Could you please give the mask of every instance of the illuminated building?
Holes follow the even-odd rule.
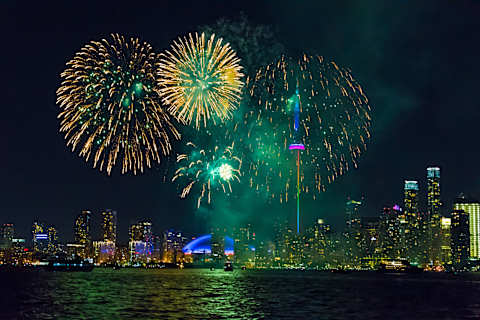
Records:
[[[362,202],[349,199],[346,204],[345,210],[346,214],[346,230],[345,234],[346,244],[346,250],[345,254],[351,266],[358,265],[360,259],[360,255],[361,229],[360,208],[362,207]]]
[[[440,168],[436,167],[429,167],[427,170],[427,211],[430,218],[430,222],[428,230],[429,236],[428,242],[425,244],[429,249],[429,260],[433,265],[437,265],[441,264],[441,239],[440,235],[441,231],[441,220],[440,209],[441,205],[440,194]]]
[[[255,264],[255,234],[252,229],[252,227],[249,223],[248,225],[233,230],[233,236],[234,239],[235,261],[236,264],[244,265],[247,267],[253,267]]]
[[[346,204],[345,210],[346,214],[346,221],[347,229],[352,228],[356,228],[360,226],[360,208],[362,207],[362,203],[361,201],[351,200],[349,199]]]
[[[470,199],[466,198],[462,193],[454,202],[454,210],[461,210],[465,211],[468,215],[469,219],[470,247],[470,257],[476,259],[480,259],[480,202]]]
[[[183,262],[183,256],[184,252],[182,250],[187,243],[187,239],[181,231],[175,231],[174,229],[170,229],[163,232],[163,261],[172,263]]]
[[[3,224],[0,228],[0,249],[7,249],[12,247],[12,242],[14,235],[14,225],[10,223],[6,223],[8,224]]]
[[[47,231],[43,223],[42,223],[35,221],[33,224],[32,229],[32,233],[33,251],[38,253],[39,252],[44,252],[47,250],[48,246],[48,236]]]
[[[465,269],[467,265],[470,254],[470,247],[469,214],[463,210],[459,209],[454,209],[451,216],[451,243],[452,259],[452,263],[455,269],[460,270]]]
[[[144,221],[136,224],[131,225],[129,231],[129,241],[130,263],[146,263],[151,261],[153,252],[153,244],[152,223],[148,221]]]
[[[104,263],[112,263],[114,260],[116,247],[114,242],[110,241],[94,241],[93,243],[93,247],[95,252],[96,262],[101,264]]]
[[[58,251],[58,237],[56,228],[52,226],[51,226],[47,228],[47,239],[48,237],[47,249],[48,253],[52,254],[56,254]]]
[[[380,256],[381,251],[380,240],[380,219],[377,217],[361,217],[361,236],[359,245],[360,247],[360,255],[362,259],[368,258],[369,259],[373,259]]]
[[[406,223],[401,206],[396,205],[392,207],[385,207],[381,216],[380,221],[380,236],[381,240],[382,252],[383,257],[391,259],[396,259],[402,257],[402,252],[404,251],[402,245],[402,237],[401,232],[406,229],[402,225]]]
[[[102,212],[102,231],[103,241],[106,242],[111,242],[116,243],[117,223],[117,215],[116,211],[108,209],[107,209]]]
[[[403,238],[402,241],[405,246],[406,252],[406,257],[411,261],[416,261],[418,257],[417,251],[416,251],[419,245],[419,225],[418,212],[419,214],[418,205],[418,194],[419,190],[417,181],[410,181],[406,180],[404,187],[404,209],[405,219],[406,223],[400,226],[403,228],[402,233]]]
[[[441,239],[440,244],[441,251],[440,258],[441,264],[444,265],[451,264],[452,260],[451,255],[451,218],[443,217],[441,219],[440,226],[441,224],[440,239]]]
[[[74,231],[75,243],[79,245],[83,246],[83,250],[79,252],[79,258],[91,258],[92,254],[92,247],[91,226],[91,222],[92,216],[90,211],[84,210],[79,214],[75,220]]]

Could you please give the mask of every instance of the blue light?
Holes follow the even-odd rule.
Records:
[[[211,234],[207,234],[191,241],[187,245],[183,247],[182,251],[186,254],[211,254],[211,240],[212,236]],[[224,255],[233,255],[234,251],[234,240],[230,237],[226,236],[224,244]]]

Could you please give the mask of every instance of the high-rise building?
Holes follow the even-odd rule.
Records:
[[[52,254],[56,254],[58,251],[58,236],[56,228],[52,226],[49,226],[47,229],[47,236],[48,240],[47,249],[48,253]]]
[[[451,216],[451,243],[452,259],[452,263],[455,269],[459,270],[463,269],[467,266],[468,260],[470,256],[470,247],[469,214],[463,210],[459,209],[454,209]]]
[[[362,206],[362,201],[357,201],[352,199],[348,199],[346,203],[345,211],[346,215],[346,223],[347,229],[350,228],[358,228],[360,225],[360,210]]]
[[[7,249],[12,247],[12,243],[14,235],[14,225],[11,223],[5,223],[7,224],[3,224],[0,228],[0,249]]]
[[[477,259],[480,259],[480,204],[477,200],[469,199],[462,194],[458,196],[454,203],[454,210],[461,210],[465,211],[468,215],[469,221],[470,245],[470,257]]]
[[[419,226],[419,222],[418,197],[419,189],[417,181],[412,181],[406,180],[404,187],[404,211],[406,223],[401,226],[405,229],[401,231],[404,238],[402,240],[405,246],[406,252],[406,257],[411,261],[417,261],[418,257],[419,237],[420,230]]]
[[[182,248],[187,244],[188,240],[185,236],[182,231],[174,230],[175,229],[164,230],[163,237],[163,261],[173,263],[182,262],[184,257],[183,253]],[[212,253],[213,251],[213,242],[212,244]]]
[[[441,258],[440,260],[442,265],[446,265],[451,264],[451,218],[446,217],[442,217],[441,220],[440,244],[441,250]]]
[[[349,198],[347,202],[345,207],[346,219],[346,230],[345,234],[346,246],[346,250],[345,254],[347,258],[351,265],[359,265],[360,257],[361,227],[360,210],[362,206],[362,202],[354,200]]]
[[[116,211],[109,209],[107,209],[102,212],[102,238],[104,242],[111,242],[116,243],[117,223],[117,215]]]
[[[144,221],[131,225],[129,231],[129,245],[130,259],[131,263],[141,262],[142,263],[150,262],[152,258],[153,250],[153,244],[152,223],[148,221]]]
[[[44,224],[37,221],[36,220],[33,224],[32,229],[32,233],[33,251],[36,252],[43,252],[47,251],[48,245],[48,238],[47,229],[46,229]]]
[[[436,167],[429,167],[427,170],[427,213],[429,217],[429,222],[427,230],[428,234],[428,241],[426,241],[425,245],[428,249],[428,261],[434,265],[441,265],[441,259],[441,221],[440,206],[441,208],[440,191],[440,168]]]
[[[404,252],[401,240],[402,238],[401,232],[405,230],[401,225],[406,223],[402,208],[396,205],[392,207],[385,207],[381,216],[380,221],[380,241],[382,249],[382,256],[386,258],[395,259],[402,257],[402,253]]]
[[[236,264],[249,267],[253,267],[255,263],[255,245],[256,247],[255,238],[255,234],[251,225],[247,223],[247,225],[233,230],[234,250],[234,256]]]
[[[92,216],[91,212],[87,210],[83,210],[75,219],[74,230],[75,243],[79,245],[83,246],[83,250],[79,254],[81,258],[90,258],[92,254],[92,245],[91,226],[91,222]]]

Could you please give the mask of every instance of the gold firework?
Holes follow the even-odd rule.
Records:
[[[160,162],[161,156],[171,153],[171,139],[179,139],[180,135],[170,120],[168,112],[160,105],[161,100],[157,92],[154,70],[157,56],[150,45],[133,38],[127,39],[117,34],[112,34],[110,40],[92,41],[83,47],[67,64],[66,70],[61,73],[62,82],[57,92],[57,101],[61,110],[58,116],[60,120],[60,132],[64,132],[67,145],[72,147],[73,152],[78,146],[80,155],[87,160],[93,158],[93,168],[98,166],[101,171],[105,168],[109,175],[120,157],[123,174],[132,170],[135,175],[138,171],[143,172],[144,166],[151,167],[153,161]]]
[[[194,119],[196,128],[199,128],[201,122],[206,128],[208,119],[214,123],[228,119],[240,100],[240,96],[243,85],[240,60],[228,44],[222,44],[222,38],[216,40],[213,34],[206,43],[204,34],[199,35],[195,33],[195,37],[191,34],[174,42],[170,51],[160,54],[158,66],[158,83],[160,87],[159,93],[163,102],[169,106],[169,111],[181,121],[190,124]]]

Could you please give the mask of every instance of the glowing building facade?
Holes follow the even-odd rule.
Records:
[[[469,214],[463,210],[459,209],[454,209],[451,215],[451,255],[453,267],[458,270],[466,268],[470,254],[470,245],[469,218]]]
[[[75,220],[74,229],[75,244],[83,246],[83,250],[78,253],[81,258],[91,258],[92,252],[92,246],[91,225],[92,215],[90,211],[84,209],[77,217]]]
[[[440,194],[440,168],[436,167],[429,167],[427,170],[427,211],[430,221],[428,228],[428,240],[424,246],[429,248],[429,254],[428,254],[430,262],[436,265],[441,264],[442,249],[441,248],[441,218],[440,209],[441,205]]]
[[[402,207],[396,205],[392,207],[385,207],[382,214],[380,218],[380,240],[382,248],[381,249],[383,257],[392,259],[396,259],[401,257],[402,248],[401,239],[401,230],[402,232],[401,224],[405,224],[405,220],[403,216]]]
[[[151,261],[153,252],[153,244],[152,223],[148,221],[144,221],[136,224],[131,225],[129,231],[129,241],[130,263],[146,263]]]
[[[57,254],[58,250],[58,233],[56,228],[52,226],[49,226],[47,229],[47,239],[48,237],[47,249],[48,253],[53,254]]]
[[[106,242],[111,242],[116,243],[117,227],[117,215],[116,211],[108,209],[107,209],[102,212],[102,233],[103,241]]]
[[[454,210],[462,210],[468,214],[468,218],[470,238],[470,257],[476,259],[480,259],[480,202],[470,199],[466,198],[464,195],[460,195],[455,201],[454,206]]]
[[[33,251],[38,253],[39,252],[44,252],[47,250],[48,246],[48,235],[46,231],[47,231],[44,224],[37,221],[36,220],[33,224],[32,229],[32,233]]]
[[[441,250],[440,257],[441,264],[445,266],[446,265],[451,264],[452,260],[451,255],[451,218],[446,217],[442,217],[440,221],[441,230],[440,233],[440,246]]]
[[[416,250],[419,246],[419,222],[418,197],[419,189],[417,181],[412,181],[406,180],[404,186],[404,211],[406,223],[401,226],[403,227],[402,234],[402,242],[406,249],[406,257],[411,261],[417,260],[418,255]]]

